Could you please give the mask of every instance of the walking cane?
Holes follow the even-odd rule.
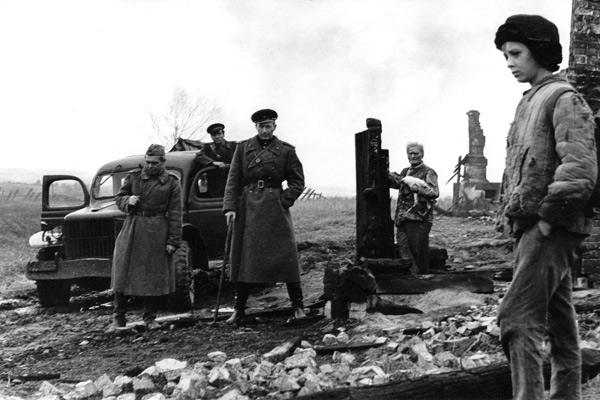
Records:
[[[233,221],[229,221],[227,229],[227,232],[221,272],[219,284],[215,309],[212,325],[216,325],[220,304],[221,293],[224,281],[225,273],[226,269],[229,259],[229,254],[231,242],[233,226]]]

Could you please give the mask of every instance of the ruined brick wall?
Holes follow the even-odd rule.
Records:
[[[569,66],[568,79],[586,99],[595,114],[600,110],[600,0],[573,0],[570,43]]]
[[[600,107],[600,0],[572,0],[571,28],[568,79],[585,98],[598,120]],[[600,287],[600,215],[597,211],[592,234],[586,240],[582,247],[582,256],[579,267],[581,268],[579,272],[588,278],[591,287]]]

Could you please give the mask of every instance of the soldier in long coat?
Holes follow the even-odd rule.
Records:
[[[228,223],[234,223],[230,257],[230,279],[236,283],[235,311],[227,323],[239,323],[242,319],[251,284],[264,283],[286,282],[288,291],[294,312],[294,318],[305,318],[296,244],[291,216],[289,209],[304,190],[304,177],[302,165],[296,154],[294,147],[273,135],[276,126],[277,112],[265,108],[253,114],[251,118],[255,124],[258,134],[250,139],[239,143],[233,158],[225,191],[223,210]],[[286,180],[287,188],[283,191],[282,184]]]
[[[113,260],[111,285],[114,293],[114,309],[112,329],[125,326],[126,320],[126,296],[141,296],[144,300],[143,319],[148,329],[158,329],[156,321],[156,297],[174,293],[176,278],[172,255],[180,245],[182,234],[182,209],[181,190],[178,177],[164,169],[165,155],[164,147],[159,145],[151,145],[145,154],[145,164],[142,169],[135,170],[128,174],[116,197],[116,203],[119,209],[128,214],[116,241]]]

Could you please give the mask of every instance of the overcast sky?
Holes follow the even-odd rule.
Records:
[[[459,156],[468,153],[468,110],[478,110],[487,142],[484,153],[488,160],[487,180],[500,181],[504,160],[506,135],[519,99],[528,86],[515,81],[493,43],[495,31],[511,14],[539,14],[557,23],[563,47],[563,69],[568,65],[571,0],[286,0],[186,1],[168,0],[140,1],[18,1],[0,1],[0,51],[3,59],[0,76],[0,126],[3,142],[0,167],[93,172],[106,161],[132,154],[143,153],[151,142],[152,127],[149,112],[164,112],[176,87],[212,100],[221,110],[218,121],[224,123],[229,140],[243,140],[256,134],[249,115],[261,108],[274,108],[279,114],[276,136],[295,145],[304,167],[307,187],[330,191],[330,186],[352,195],[355,184],[354,134],[365,129],[365,118],[374,116],[383,122],[383,147],[390,151],[390,169],[398,171],[407,165],[405,144],[417,140],[425,145],[425,162],[438,172],[442,194],[451,194],[451,184],[446,185]]]

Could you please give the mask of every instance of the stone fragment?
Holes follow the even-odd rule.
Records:
[[[294,355],[302,355],[308,357],[316,357],[317,355],[316,351],[312,348],[298,348],[294,350]]]
[[[136,394],[134,393],[124,393],[126,394],[122,394],[117,397],[116,400],[136,400]]]
[[[61,396],[57,394],[48,394],[50,395],[45,395],[41,397],[40,397],[36,400],[62,400]],[[6,397],[2,397],[2,400],[24,400],[23,398],[14,396],[10,396]]]
[[[226,353],[219,351],[213,351],[215,352],[208,353],[207,356],[209,360],[219,363],[222,363],[226,361],[227,360],[227,356]]]
[[[113,384],[112,380],[109,375],[105,374],[103,374],[94,381],[94,384],[98,391],[103,391],[104,388],[108,386],[112,386]]]
[[[233,358],[235,359],[230,359],[225,362],[225,367],[230,370],[235,371],[239,371],[243,369],[241,359],[237,358]]]
[[[419,367],[423,368],[427,365],[433,363],[433,356],[428,352],[425,342],[420,342],[411,346],[410,350],[413,357],[416,361],[416,363]]]
[[[246,368],[250,366],[258,361],[258,356],[254,354],[252,354],[241,358],[241,363],[244,368]]]
[[[307,381],[298,393],[298,396],[304,396],[316,393],[322,391],[321,387],[320,386],[317,382],[313,381]]]
[[[220,386],[231,383],[231,375],[228,369],[223,367],[214,367],[208,375],[208,380],[211,385],[216,386]]]
[[[268,361],[264,360],[261,363],[257,365],[253,372],[252,376],[252,380],[263,379],[269,377],[272,373],[273,368],[274,364]]]
[[[197,396],[196,384],[200,381],[199,380],[196,373],[183,373],[174,391],[179,395],[178,397],[185,399],[195,399]]]
[[[336,336],[332,334],[325,334],[323,338],[323,343],[328,346],[333,345],[337,343]]]
[[[285,359],[283,363],[285,368],[289,370],[290,369],[298,368],[302,369],[309,368],[315,368],[317,367],[316,363],[313,358],[309,356],[305,356],[301,354],[296,354],[298,355],[293,355]]]
[[[350,339],[349,335],[345,332],[340,332],[336,337],[336,341],[340,343],[346,343],[350,341]]]
[[[333,372],[334,370],[331,364],[324,364],[320,366],[319,365],[319,370],[323,373],[328,374]]]
[[[149,375],[143,374],[132,379],[133,388],[134,392],[139,393],[148,393],[154,391],[156,388],[154,383]]]
[[[299,391],[301,388],[296,379],[286,374],[282,374],[282,375],[278,377],[273,381],[272,386],[278,390],[282,393]]]
[[[102,390],[102,394],[103,398],[112,397],[120,395],[123,391],[121,386],[113,383],[109,385],[103,386]]]
[[[39,394],[44,396],[53,395],[63,395],[66,393],[65,392],[47,381],[43,381],[40,386],[38,390]]]
[[[152,393],[142,397],[141,400],[166,400],[166,397],[161,393]]]
[[[448,351],[444,351],[436,354],[433,357],[433,364],[439,367],[452,367],[456,364],[458,363],[456,358],[453,353]]]
[[[217,400],[250,400],[250,398],[244,395],[237,389],[234,389],[230,391],[218,398]]]
[[[336,351],[335,350],[332,357],[334,361],[337,361],[342,364],[351,364],[355,362],[355,357],[353,354],[349,353],[344,353]]]
[[[186,368],[188,364],[186,361],[180,361],[175,359],[169,358],[161,360],[155,363],[155,366],[159,368],[161,372],[162,371],[167,371],[178,370]]]

